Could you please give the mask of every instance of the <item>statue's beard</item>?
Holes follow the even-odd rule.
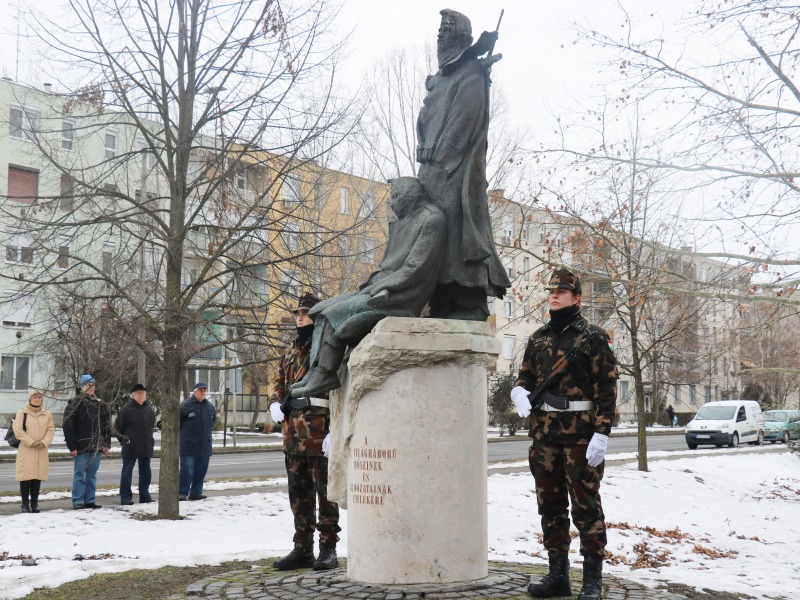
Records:
[[[465,49],[460,45],[446,40],[438,40],[437,45],[437,54],[438,64],[440,68],[457,56]]]

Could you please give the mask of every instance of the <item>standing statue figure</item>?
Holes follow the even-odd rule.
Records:
[[[427,95],[417,121],[419,179],[428,194],[445,215],[447,230],[440,273],[431,302],[431,317],[484,321],[488,316],[487,296],[503,297],[511,282],[496,252],[487,202],[486,162],[489,113],[490,68],[502,55],[490,55],[497,37],[497,32],[484,32],[476,44],[472,45],[471,24],[467,16],[446,8],[440,12],[442,16],[437,41],[439,71],[426,79]]]

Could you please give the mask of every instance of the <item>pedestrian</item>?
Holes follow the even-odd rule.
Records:
[[[677,426],[677,416],[675,411],[671,404],[667,407],[667,411],[669,422],[670,427],[674,427]]]
[[[154,454],[154,439],[155,413],[147,401],[147,390],[144,385],[137,383],[132,388],[130,394],[132,400],[120,409],[115,420],[116,436],[121,445],[122,467],[120,478],[120,504],[125,505],[133,505],[133,494],[131,489],[133,469],[138,464],[138,491],[140,503],[152,503],[149,487],[152,479],[150,461]]]
[[[102,506],[96,503],[96,478],[102,457],[108,455],[111,443],[111,431],[110,410],[107,404],[95,395],[96,380],[89,374],[83,374],[79,380],[80,388],[75,397],[68,402],[64,412],[63,431],[66,443],[74,464],[72,495],[72,504],[74,509],[98,509]]]
[[[179,500],[203,500],[207,497],[202,494],[204,483],[212,453],[212,434],[217,411],[214,406],[207,398],[207,384],[202,382],[196,384],[191,395],[180,405],[180,462],[179,485]]]
[[[441,20],[437,38],[438,71],[426,79],[425,86],[427,93],[418,116],[416,158],[419,163],[418,178],[435,205],[444,213],[447,230],[441,253],[441,267],[430,306],[430,317],[485,321],[489,315],[487,297],[503,297],[511,283],[495,247],[487,197],[486,158],[489,121],[489,102],[490,68],[502,55],[491,55],[498,33],[484,32],[473,46],[471,22],[464,14],[448,9],[440,10]]]
[[[520,417],[530,417],[529,436],[534,439],[529,453],[529,464],[534,477],[544,545],[548,552],[549,572],[543,579],[528,586],[528,593],[537,598],[571,595],[569,579],[569,503],[571,499],[573,521],[580,534],[580,551],[583,556],[583,586],[578,600],[600,600],[602,592],[602,565],[607,541],[605,519],[599,492],[604,470],[604,460],[616,405],[617,367],[610,339],[605,331],[589,323],[581,313],[581,286],[579,278],[564,268],[554,271],[547,287],[551,320],[529,338],[515,387],[510,392]],[[562,357],[574,355],[574,359],[547,386],[544,404],[538,396],[532,408],[529,393],[554,372],[554,364]]]
[[[300,297],[294,312],[297,336],[285,351],[280,361],[273,394],[269,401],[270,414],[275,422],[283,422],[283,446],[288,479],[288,490],[290,505],[294,518],[294,548],[288,555],[276,561],[273,566],[278,570],[289,570],[311,567],[315,570],[326,570],[338,567],[336,545],[339,540],[339,506],[327,499],[328,460],[326,456],[330,427],[330,416],[328,400],[316,397],[293,400],[298,407],[284,405],[291,385],[301,380],[308,370],[314,325],[307,312],[320,301],[308,292]],[[315,559],[313,538],[315,529],[319,531],[319,555]],[[317,518],[317,501],[320,513]]]
[[[38,502],[41,482],[48,479],[49,460],[48,449],[53,439],[55,428],[51,412],[43,408],[43,393],[35,389],[29,389],[27,404],[17,412],[12,425],[14,434],[20,443],[17,452],[15,470],[16,479],[20,484],[20,489],[22,502],[21,509],[22,513],[39,513]]]

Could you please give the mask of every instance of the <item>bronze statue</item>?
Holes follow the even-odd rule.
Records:
[[[489,116],[490,66],[502,56],[491,55],[498,32],[484,32],[476,44],[472,45],[471,24],[466,15],[445,8],[440,13],[442,17],[437,40],[439,71],[426,79],[427,95],[417,120],[419,179],[427,193],[444,214],[447,227],[440,273],[431,303],[431,317],[472,320],[484,320],[488,317],[487,296],[503,297],[511,283],[499,258],[494,244],[487,200],[486,159]]]

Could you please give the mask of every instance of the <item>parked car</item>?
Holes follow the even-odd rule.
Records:
[[[758,402],[753,400],[726,400],[706,403],[686,426],[685,439],[689,449],[695,449],[700,445],[714,445],[718,447],[725,445],[732,448],[736,447],[742,442],[760,445],[764,438],[764,417]]]
[[[800,411],[796,410],[769,410],[764,413],[765,422],[764,427],[764,440],[774,443],[780,441],[787,444],[790,440],[800,439]]]

